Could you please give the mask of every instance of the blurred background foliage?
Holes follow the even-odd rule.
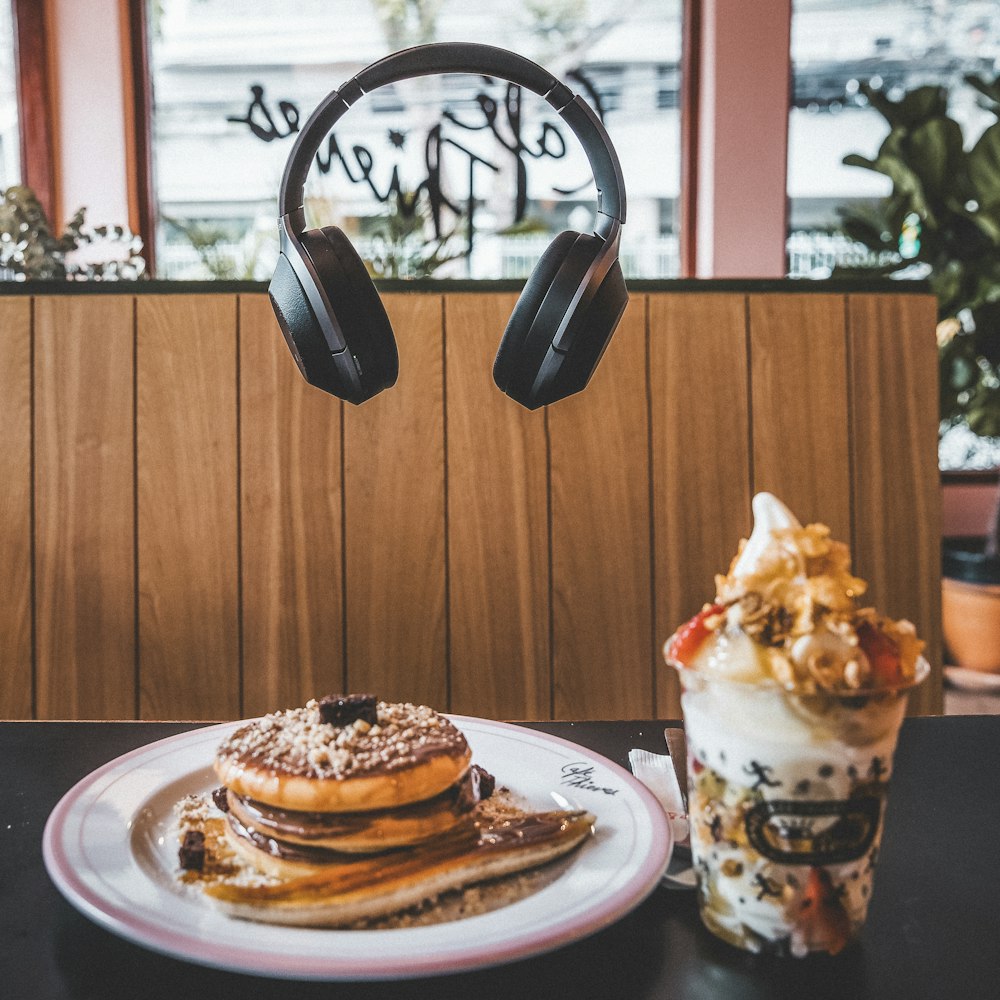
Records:
[[[987,127],[975,141],[966,145],[960,124],[948,115],[948,88],[924,85],[908,91],[896,102],[872,86],[862,85],[866,97],[891,127],[874,160],[852,153],[842,162],[884,174],[892,181],[892,193],[873,207],[850,207],[841,211],[843,231],[889,262],[875,267],[836,270],[837,275],[870,274],[926,277],[939,301],[940,409],[943,430],[963,422],[978,436],[1000,437],[1000,120]],[[977,90],[981,105],[1000,118],[1000,76],[991,81],[968,74],[964,84]]]

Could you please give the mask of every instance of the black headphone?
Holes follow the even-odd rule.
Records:
[[[514,82],[545,98],[582,142],[598,188],[598,218],[593,235],[561,232],[546,249],[531,274],[507,324],[493,367],[494,381],[504,393],[531,410],[585,389],[625,309],[628,296],[618,259],[620,230],[625,220],[625,188],[619,161],[600,119],[585,102],[538,65],[512,52],[486,45],[445,43],[419,46],[397,52],[369,66],[328,96],[314,111],[297,138],[282,179],[279,196],[280,254],[268,292],[286,341],[304,378],[311,384],[357,405],[396,383],[399,356],[384,307],[362,261],[344,233],[336,227],[306,230],[303,205],[306,175],[323,138],[352,105],[370,90],[404,79],[439,73],[473,73]]]

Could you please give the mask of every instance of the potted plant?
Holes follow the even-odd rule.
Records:
[[[123,226],[89,226],[86,221],[86,208],[79,209],[67,225],[62,235],[58,236],[31,187],[16,184],[0,192],[0,280],[136,280],[144,273],[145,262],[141,256],[142,240]]]
[[[857,206],[842,212],[842,231],[867,246],[879,263],[863,272],[890,275],[914,268],[929,282],[939,302],[940,411],[942,432],[961,423],[979,437],[1000,437],[1000,120],[993,123],[967,149],[960,124],[948,115],[948,89],[942,86],[919,86],[894,102],[872,86],[861,86],[863,94],[891,128],[873,161],[853,153],[843,163],[881,172],[892,180],[892,193],[874,207]],[[952,655],[962,667],[1000,672],[1000,482],[992,517],[981,539],[945,539],[943,565],[945,575],[943,605],[945,639]],[[964,81],[978,92],[983,106],[1000,118],[1000,76],[992,81],[969,75]]]

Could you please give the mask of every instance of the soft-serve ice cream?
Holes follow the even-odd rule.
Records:
[[[909,621],[895,621],[857,604],[867,585],[851,574],[848,547],[832,539],[826,526],[813,524],[803,528],[788,508],[770,493],[759,493],[753,500],[754,528],[726,575],[716,577],[717,599],[677,632],[668,645],[666,655],[686,668],[717,677],[754,683],[772,680],[790,690],[807,693],[893,687],[913,681],[922,645]]]
[[[703,921],[717,934],[739,947],[803,955],[811,951],[839,952],[864,922],[879,844],[887,783],[907,692],[927,671],[913,626],[860,605],[866,584],[851,574],[849,551],[821,525],[802,526],[781,502],[765,492],[754,498],[755,527],[725,575],[716,577],[716,600],[678,630],[665,646],[667,661],[679,670],[689,751],[690,818]]]

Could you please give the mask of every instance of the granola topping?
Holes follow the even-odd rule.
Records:
[[[830,528],[821,524],[800,525],[780,501],[768,494],[759,494],[754,501],[755,525],[752,537],[742,542],[727,574],[716,576],[716,599],[691,624],[679,645],[680,629],[669,648],[674,658],[690,668],[743,681],[773,680],[790,690],[805,693],[824,691],[846,692],[903,686],[913,681],[922,646],[910,621],[892,619],[858,604],[868,585],[852,574],[849,547],[831,538]]]

